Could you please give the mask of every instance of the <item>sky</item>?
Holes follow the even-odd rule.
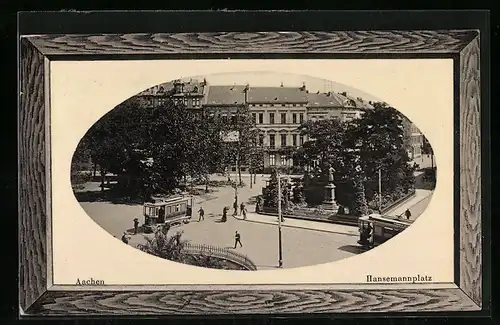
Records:
[[[303,75],[280,73],[265,71],[260,72],[244,72],[230,73],[212,74],[204,76],[196,76],[190,78],[202,80],[206,78],[207,82],[212,85],[244,85],[247,83],[251,86],[266,86],[279,87],[282,82],[284,87],[301,87],[304,81],[309,92],[326,92],[330,91],[337,92],[346,92],[353,97],[360,97],[367,101],[382,101],[381,99],[350,86],[339,83],[332,80],[327,80]]]

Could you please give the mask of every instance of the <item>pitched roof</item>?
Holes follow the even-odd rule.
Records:
[[[159,92],[162,88],[164,92],[165,92],[172,89],[174,86],[172,82],[168,82],[160,84],[159,84],[149,88],[136,95],[140,96],[149,95],[154,95],[159,94]]]
[[[307,95],[305,91],[301,91],[299,88],[285,87],[250,87],[248,93],[248,103],[255,103],[307,103]]]
[[[308,107],[343,107],[345,98],[338,94],[330,92],[331,93],[307,93],[308,103]]]
[[[246,86],[239,85],[227,86],[209,86],[206,101],[205,103],[208,105],[222,105],[241,104],[245,104],[245,95],[244,90]]]

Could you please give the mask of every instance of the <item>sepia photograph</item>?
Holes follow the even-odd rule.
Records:
[[[101,33],[95,25],[87,23],[88,31],[57,31],[53,21],[39,13],[24,14],[26,21],[38,15],[44,24],[20,27],[19,56],[19,303],[21,316],[207,316],[262,315],[286,317],[304,315],[417,315],[452,311],[480,314],[489,308],[488,230],[484,172],[488,172],[487,131],[482,122],[489,120],[488,75],[489,54],[483,50],[490,37],[483,27],[476,29],[427,28],[423,22],[419,28],[380,29],[362,22],[391,21],[388,12],[378,17],[358,13],[230,12],[168,13],[107,13],[125,23]],[[295,22],[302,16],[306,27],[283,26],[261,31],[256,25],[281,21]],[[151,24],[140,33],[125,32],[125,25],[149,16]],[[332,31],[312,24],[332,21],[332,16],[342,20]],[[91,22],[90,15],[71,13],[73,23]],[[200,17],[199,27],[180,24],[189,15]],[[201,26],[204,18],[220,22],[220,27]],[[424,14],[400,15],[422,23]],[[485,12],[475,14],[476,25],[487,18]]]
[[[432,146],[416,125],[395,108],[380,99],[334,81],[284,73],[247,72],[207,75],[167,81],[145,90],[119,104],[90,127],[78,144],[71,163],[71,182],[75,197],[90,218],[110,234],[124,243],[144,252],[171,261],[209,268],[250,271],[298,267],[332,262],[365,252],[385,242],[405,230],[423,213],[432,197],[437,173]]]

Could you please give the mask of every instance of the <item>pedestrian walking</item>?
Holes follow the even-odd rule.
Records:
[[[246,206],[243,206],[242,213],[244,221],[245,220],[247,219],[247,210]]]
[[[199,220],[197,221],[201,222],[199,221],[204,220],[204,210],[201,206],[198,212],[199,212]]]
[[[238,242],[241,248],[242,247],[241,238],[240,234],[239,234],[237,230],[235,233],[235,244],[234,248],[236,249],[237,247]]]
[[[233,204],[233,210],[234,208],[233,216],[236,216],[238,211],[238,205],[236,199]]]
[[[242,202],[240,205],[240,215],[243,215],[243,211],[245,210],[245,204]]]
[[[121,237],[122,242],[124,242],[126,244],[130,243],[129,242],[129,235],[128,237],[127,232],[124,232],[122,238]]]
[[[405,215],[408,221],[410,219],[411,215],[411,213],[409,209],[406,209],[405,214]]]
[[[221,221],[224,222],[228,221],[227,220],[227,215],[228,207],[224,207],[223,210],[222,217]]]
[[[139,222],[138,218],[135,218],[134,221],[134,235],[137,234],[138,230]]]

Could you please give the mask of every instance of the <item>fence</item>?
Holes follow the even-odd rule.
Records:
[[[198,255],[204,255],[217,258],[226,260],[241,266],[248,270],[252,271],[256,271],[257,269],[256,265],[245,255],[223,248],[212,245],[198,244],[187,244],[185,248],[189,254]]]

